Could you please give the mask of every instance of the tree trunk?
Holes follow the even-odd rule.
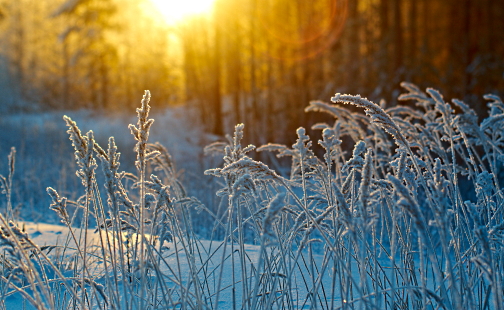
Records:
[[[393,71],[393,77],[392,81],[395,83],[399,83],[402,79],[401,67],[403,66],[404,49],[403,42],[403,37],[402,18],[401,14],[402,10],[402,0],[395,0],[391,3],[393,3],[393,44],[394,48]],[[393,87],[397,87],[397,85],[393,85]]]
[[[211,99],[213,110],[212,109],[213,117],[213,126],[212,133],[219,136],[224,136],[223,127],[222,107],[221,84],[221,61],[222,57],[221,48],[221,34],[222,36],[220,21],[219,16],[217,11],[216,14],[215,29],[214,48],[212,69],[212,82]]]

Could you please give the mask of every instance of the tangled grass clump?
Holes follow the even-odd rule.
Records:
[[[63,244],[40,247],[14,223],[11,210],[0,216],[2,253],[1,295],[0,303],[4,308],[6,297],[17,294],[38,309],[331,309],[504,309],[503,287],[504,265],[504,194],[501,188],[504,170],[504,103],[496,95],[487,95],[489,116],[480,123],[474,111],[459,99],[448,104],[434,88],[424,92],[411,83],[401,83],[407,92],[398,99],[414,101],[415,108],[406,105],[387,108],[359,96],[336,94],[331,103],[311,102],[306,111],[325,112],[335,117],[334,124],[318,124],[313,127],[322,130],[322,138],[318,142],[326,153],[319,159],[312,150],[312,142],[303,127],[297,130],[298,140],[292,147],[276,144],[261,145],[257,150],[277,152],[277,157],[291,157],[291,174],[284,177],[249,155],[255,146],[241,147],[244,124],[237,125],[233,137],[228,136],[228,143],[218,142],[207,147],[207,151],[224,153],[223,167],[206,170],[206,174],[224,180],[217,195],[223,199],[218,208],[203,205],[186,191],[178,180],[170,155],[163,146],[148,143],[149,130],[155,120],[149,119],[149,91],[143,98],[136,125],[129,126],[136,141],[136,173],[120,171],[119,153],[112,136],[106,150],[97,144],[91,131],[83,135],[74,121],[65,117],[84,189],[81,199],[71,202],[50,187],[51,205],[69,231]],[[202,216],[214,218],[209,240],[197,236],[194,221]],[[0,177],[2,188],[10,200],[13,164],[8,178]],[[345,109],[340,103],[361,107],[369,117]],[[343,149],[342,140],[353,141],[354,149],[350,155]],[[95,169],[100,165],[103,171],[103,184],[98,183]],[[80,228],[75,227],[76,213],[81,214]]]

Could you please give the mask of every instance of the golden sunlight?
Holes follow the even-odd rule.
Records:
[[[174,24],[179,22],[188,17],[204,14],[210,12],[214,4],[215,0],[150,0],[156,8],[157,8],[168,24]]]

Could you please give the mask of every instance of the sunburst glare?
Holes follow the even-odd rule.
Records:
[[[203,14],[207,13],[211,11],[215,0],[150,0],[155,7],[159,10],[159,12],[168,24],[175,24],[180,22],[185,18]]]

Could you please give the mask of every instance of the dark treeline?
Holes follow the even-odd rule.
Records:
[[[404,80],[415,83],[422,87],[436,87],[449,98],[457,97],[473,104],[481,101],[481,95],[487,92],[498,92],[504,90],[504,2],[488,0],[439,1],[435,0],[254,0],[232,1],[220,0],[216,7],[215,18],[207,24],[192,25],[187,31],[195,31],[184,36],[185,64],[187,97],[200,103],[203,119],[215,133],[221,134],[223,130],[230,131],[230,127],[222,128],[222,118],[233,120],[227,124],[243,122],[249,125],[249,136],[253,142],[259,144],[267,141],[292,142],[294,130],[300,124],[308,125],[303,109],[311,99],[328,101],[335,92],[359,94],[375,100],[396,98],[400,91],[399,83]]]
[[[313,116],[302,112],[310,100],[328,100],[335,92],[359,94],[374,100],[386,99],[390,105],[400,92],[399,82],[406,80],[424,87],[436,87],[448,98],[464,99],[478,111],[481,95],[488,92],[502,94],[504,87],[504,1],[486,0],[216,0],[213,15],[186,20],[175,27],[154,26],[147,15],[140,16],[136,7],[141,0],[85,0],[61,1],[25,0],[0,0],[1,55],[3,84],[15,89],[12,98],[40,102],[50,108],[70,108],[89,107],[109,110],[136,105],[143,89],[151,89],[154,101],[166,104],[185,102],[198,108],[198,120],[211,132],[219,136],[231,131],[235,123],[246,123],[248,141],[258,145],[267,142],[293,142],[295,128],[301,124],[308,126],[314,121]],[[27,10],[28,6],[39,8]]]

